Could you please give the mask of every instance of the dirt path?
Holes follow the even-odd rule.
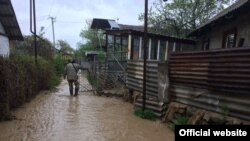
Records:
[[[64,79],[58,88],[58,91],[54,92],[44,92],[39,95],[32,101],[17,109],[13,114],[18,118],[16,120],[0,123],[0,141],[174,141],[174,133],[164,125],[159,122],[154,122],[141,119],[133,115],[133,106],[119,99],[113,98],[108,98],[100,96],[95,96],[91,93],[85,92],[81,92],[78,97],[70,97],[68,93],[68,86],[66,81]]]

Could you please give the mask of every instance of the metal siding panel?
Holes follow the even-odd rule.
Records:
[[[137,60],[130,60],[128,61],[127,70],[127,75],[126,84],[129,89],[132,89],[139,92],[143,92],[142,91],[143,84],[142,86],[143,80],[143,61]],[[147,64],[147,73],[146,92],[147,96],[159,97],[158,96],[158,73],[157,75],[158,69],[158,61],[148,61]]]
[[[250,120],[250,108],[250,97],[249,93],[250,89],[250,83],[249,79],[250,69],[250,48],[231,49],[205,52],[181,53],[175,53],[171,54],[170,59],[170,92],[172,101],[174,101],[186,104],[220,113],[225,114],[223,110],[228,109],[229,111],[229,115],[238,117],[243,119]]]

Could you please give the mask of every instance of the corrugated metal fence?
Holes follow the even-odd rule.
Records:
[[[174,101],[190,105],[209,110],[221,113],[227,115],[235,116],[243,119],[250,120],[250,52],[250,48],[232,49],[212,51],[205,52],[181,53],[175,53],[171,54],[170,59],[170,87],[171,101]]]
[[[139,92],[142,92],[143,84],[143,61],[139,60],[129,60],[127,66],[127,73],[126,84],[128,88]],[[146,87],[146,92],[147,96],[157,97],[158,99],[158,61],[147,61],[147,68]]]

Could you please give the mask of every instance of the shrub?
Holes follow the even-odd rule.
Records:
[[[60,55],[56,55],[56,57],[54,59],[53,63],[55,68],[56,74],[57,76],[61,76],[63,74],[64,70],[64,66],[66,62],[65,61],[61,55],[59,54]]]
[[[46,90],[54,88],[60,83],[58,75],[62,73],[63,69],[63,64],[57,63],[61,61],[49,61],[42,58],[38,56],[38,66],[35,65],[34,57],[26,55],[13,55],[8,59],[0,57],[0,96],[0,120],[8,119],[10,116],[10,110],[19,106],[25,102],[30,100],[32,98],[37,95],[40,90]],[[58,67],[62,64],[62,68]]]
[[[60,84],[60,80],[58,76],[54,75],[53,75],[50,79],[48,83],[49,87],[49,89],[53,89]]]
[[[156,118],[155,114],[150,110],[146,110],[139,109],[135,110],[135,114],[134,112],[135,115],[144,119],[153,120],[157,119]]]
[[[188,117],[184,116],[178,116],[177,118],[172,121],[174,122],[170,124],[170,128],[173,130],[174,130],[176,125],[186,125],[188,122]]]

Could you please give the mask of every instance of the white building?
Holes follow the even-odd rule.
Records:
[[[6,56],[8,57],[10,53],[10,49],[12,45],[13,47],[14,41],[20,40],[23,40],[23,36],[22,36],[20,28],[18,24],[14,10],[10,0],[0,0],[0,56]]]

